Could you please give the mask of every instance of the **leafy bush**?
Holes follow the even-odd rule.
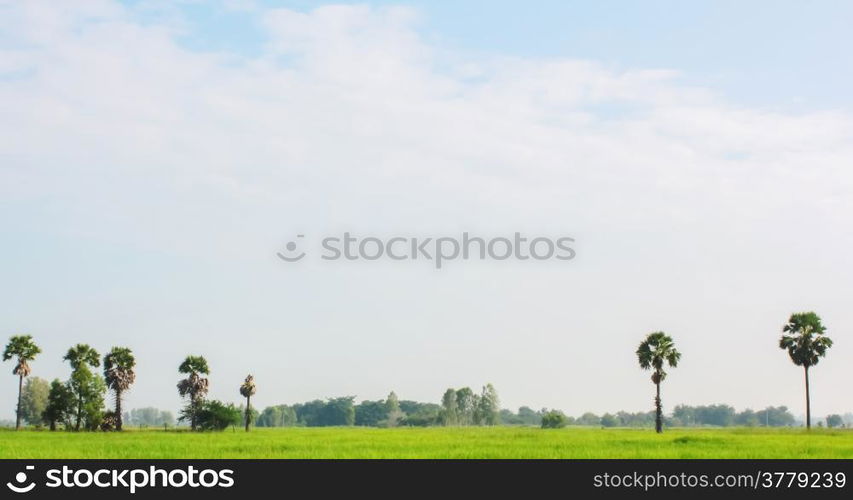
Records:
[[[230,426],[236,426],[241,424],[242,420],[242,415],[240,409],[232,404],[225,404],[216,400],[204,401],[198,414],[197,426],[201,430],[212,430],[221,431]]]
[[[601,416],[600,422],[602,427],[615,427],[620,425],[620,422],[617,416],[613,415],[609,413],[607,413]]]
[[[111,410],[107,410],[103,415],[100,425],[100,429],[105,432],[114,431],[117,429],[117,425],[118,419],[116,413]]]
[[[542,428],[562,428],[567,425],[568,421],[567,417],[560,411],[556,410],[551,410],[546,413],[542,416],[541,425]]]

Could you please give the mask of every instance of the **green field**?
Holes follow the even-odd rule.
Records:
[[[409,428],[387,429],[359,428],[297,428],[255,429],[247,434],[241,430],[218,433],[193,433],[184,431],[136,430],[119,433],[76,433],[37,431],[0,431],[0,458],[227,458],[231,459],[248,458],[853,458],[853,431],[849,430],[753,429],[672,429],[659,436],[650,430],[571,428],[550,430],[508,427],[481,428]]]

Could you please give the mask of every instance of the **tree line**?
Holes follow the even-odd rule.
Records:
[[[520,409],[518,414],[501,410],[497,392],[491,384],[485,384],[479,394],[467,387],[446,390],[439,405],[400,401],[393,392],[384,400],[355,402],[355,396],[318,400],[290,406],[280,405],[266,408],[260,413],[251,407],[251,398],[257,393],[254,378],[250,373],[238,388],[238,392],[246,400],[245,407],[208,399],[210,369],[204,356],[190,355],[179,365],[178,372],[184,376],[177,384],[178,393],[186,402],[179,415],[179,421],[187,422],[192,430],[220,430],[242,424],[247,432],[254,421],[259,426],[303,425],[307,426],[352,425],[393,427],[399,425],[444,425],[448,426],[497,425],[512,420],[524,423],[538,419],[542,427],[562,427],[576,421],[556,410],[534,412]],[[72,430],[122,431],[124,416],[122,409],[123,396],[135,382],[135,357],[129,347],[113,347],[103,357],[88,344],[77,344],[68,349],[63,359],[72,370],[67,381],[53,380],[46,389],[43,385],[37,389],[46,394],[45,407],[38,416],[28,415],[28,421],[43,420],[54,431],[59,425]],[[591,414],[582,415],[578,421],[606,427],[632,426],[653,416],[655,430],[662,433],[663,425],[759,425],[763,416],[767,426],[771,415],[789,425],[794,417],[779,417],[788,411],[769,408],[757,413],[749,410],[739,413],[724,405],[692,407],[678,406],[668,418],[664,415],[660,386],[667,376],[666,368],[676,368],[682,357],[671,336],[659,331],[647,335],[635,352],[641,368],[652,372],[651,379],[655,386],[654,411],[647,414],[630,414],[623,412],[596,417]],[[786,351],[794,364],[804,368],[806,414],[806,427],[811,428],[810,371],[833,345],[819,316],[813,312],[792,314],[782,329],[779,347]],[[42,351],[30,335],[17,335],[11,337],[3,352],[3,361],[17,360],[12,373],[18,377],[18,400],[16,408],[16,429],[20,429],[25,414],[24,381],[32,372],[30,364]],[[114,408],[106,409],[104,399],[108,391],[113,393]],[[839,415],[827,419],[827,425],[838,424]],[[102,375],[93,370],[102,367]]]
[[[332,398],[288,405],[284,404],[267,406],[259,412],[252,408],[250,420],[258,427],[302,427],[347,426],[370,427],[433,426],[464,425],[457,420],[447,418],[447,408],[441,404],[402,400],[392,391],[385,399],[356,402],[353,396]],[[533,426],[556,427],[572,426],[646,428],[655,427],[656,411],[636,412],[622,411],[600,414],[588,412],[575,416],[568,416],[558,410],[541,409],[537,410],[522,405],[516,412],[502,407],[497,414],[497,421],[471,418],[469,425]],[[789,427],[799,425],[794,416],[786,406],[771,407],[755,411],[748,409],[737,411],[730,404],[698,405],[676,405],[671,413],[663,417],[665,427]],[[50,383],[38,377],[29,377],[24,385],[22,400],[22,420],[32,426],[47,426],[41,416],[46,406]],[[123,425],[143,428],[173,428],[176,424],[175,416],[170,412],[148,407],[124,411]],[[829,428],[839,428],[853,425],[853,413],[844,415],[829,414],[817,424]],[[445,403],[451,390],[464,396],[471,390],[464,388],[459,390],[448,389],[444,395]],[[246,425],[245,407],[239,406],[236,410],[244,416],[240,424]]]
[[[437,426],[502,425],[500,405],[497,392],[492,384],[486,384],[478,394],[468,387],[457,389],[450,388],[445,391],[441,404],[419,402],[399,399],[393,390],[384,400],[365,400],[357,404],[354,396],[339,397],[288,405],[283,404],[266,407],[257,415],[256,426],[261,427],[282,427],[305,426],[309,427],[332,426],[394,427],[401,426]]]
[[[425,403],[399,399],[392,391],[385,400],[365,400],[357,404],[353,396],[333,398],[289,405],[281,404],[266,407],[256,415],[256,426],[261,427],[289,427],[362,426],[367,427],[487,425],[556,427],[575,426],[648,428],[655,426],[656,411],[634,412],[621,411],[599,415],[588,411],[576,417],[565,415],[562,411],[546,409],[534,410],[527,406],[521,406],[516,412],[503,408],[489,418],[476,417],[477,412],[472,412],[469,418],[457,416],[448,418],[448,407],[453,411],[454,404],[446,404]],[[786,406],[770,407],[757,411],[748,409],[738,412],[728,404],[695,406],[677,405],[671,415],[664,415],[663,419],[665,426],[682,427],[710,426],[773,427],[791,427],[797,424],[795,417]],[[826,419],[827,427],[843,427],[845,423],[841,415],[828,415]],[[462,394],[468,392],[463,387]]]

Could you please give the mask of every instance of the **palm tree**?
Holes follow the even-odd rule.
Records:
[[[253,377],[250,373],[246,378],[244,382],[240,387],[240,394],[246,398],[245,423],[245,429],[248,433],[251,421],[251,412],[250,399],[256,392],[256,386],[253,379]]]
[[[783,334],[779,343],[780,348],[787,350],[792,361],[798,366],[803,366],[805,375],[806,409],[806,427],[810,430],[810,405],[809,368],[818,364],[819,358],[825,356],[826,352],[832,345],[832,340],[824,335],[826,329],[822,324],[820,317],[814,312],[792,314],[783,329]]]
[[[87,372],[89,366],[96,368],[100,366],[100,356],[98,352],[87,344],[78,344],[68,350],[63,360],[68,361],[72,369],[72,380],[78,379],[82,381],[84,377],[75,377],[75,374],[82,375],[84,371]],[[80,389],[76,391],[77,397],[77,404],[75,424],[75,431],[79,431],[82,419],[84,399],[84,391]],[[87,373],[86,377],[91,377]]]
[[[640,344],[636,352],[641,369],[653,371],[651,378],[656,386],[656,395],[655,400],[656,416],[655,425],[657,433],[661,433],[663,425],[662,407],[660,395],[660,383],[666,378],[665,364],[675,368],[682,355],[675,348],[672,338],[663,332],[655,332],[648,335],[644,341]]]
[[[130,349],[125,347],[113,347],[109,353],[104,357],[104,376],[107,387],[115,392],[115,415],[116,423],[115,428],[118,432],[122,430],[122,411],[121,406],[123,393],[128,390],[135,380],[135,359]]]
[[[12,373],[19,376],[19,382],[18,401],[16,413],[16,430],[20,430],[22,411],[21,403],[22,397],[23,379],[31,373],[31,369],[28,363],[34,359],[42,350],[33,342],[32,336],[28,335],[20,335],[11,337],[3,353],[3,361],[7,361],[14,357],[17,357],[17,363]]]
[[[201,356],[188,356],[179,367],[179,372],[183,374],[188,374],[188,378],[180,380],[177,386],[180,396],[189,398],[189,403],[186,413],[189,416],[192,430],[196,430],[198,414],[209,387],[209,383],[208,379],[201,376],[210,374],[207,362],[205,358]]]

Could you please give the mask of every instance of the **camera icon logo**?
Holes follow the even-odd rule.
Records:
[[[28,477],[26,472],[20,471],[15,476],[15,480],[17,485],[11,482],[7,482],[7,487],[12,491],[16,493],[26,493],[34,489],[36,485],[35,482],[31,482],[25,486],[21,486],[27,481]],[[29,471],[34,470],[34,466],[30,465],[25,467],[25,470]]]

